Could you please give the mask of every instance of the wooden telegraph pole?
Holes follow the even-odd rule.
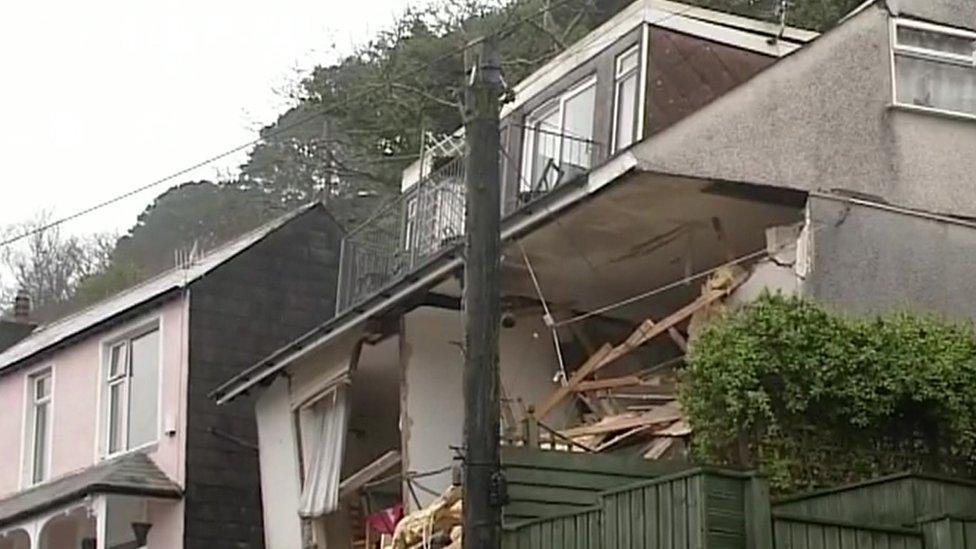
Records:
[[[499,466],[500,396],[499,386],[500,260],[499,98],[502,91],[499,56],[493,39],[488,38],[469,45],[465,53],[466,80],[464,111],[466,139],[466,185],[464,295],[465,349],[463,384],[465,407],[464,430],[464,464],[463,541],[465,549],[498,549],[500,545],[501,508],[504,502],[506,490]]]

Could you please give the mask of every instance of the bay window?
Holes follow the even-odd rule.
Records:
[[[113,343],[107,347],[103,392],[103,412],[105,431],[104,444],[105,454],[113,455],[143,446],[156,441],[158,437],[159,375],[159,330],[154,326]]]
[[[894,81],[894,100],[897,105],[926,110],[959,114],[976,117],[976,33],[969,31],[917,21],[900,19],[893,22],[892,42]]]

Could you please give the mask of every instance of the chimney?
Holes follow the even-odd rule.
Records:
[[[31,334],[37,325],[30,320],[31,310],[31,301],[29,295],[25,290],[21,289],[17,293],[14,299],[13,316],[6,316],[0,313],[0,351],[3,351]]]
[[[22,321],[26,321],[29,319],[31,311],[31,301],[30,296],[25,289],[21,288],[17,293],[14,300],[14,306],[13,315],[16,320]]]

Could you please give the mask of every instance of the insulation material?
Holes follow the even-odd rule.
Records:
[[[457,486],[451,486],[446,491],[427,507],[410,514],[403,518],[396,527],[390,547],[394,549],[410,549],[428,547],[435,538],[443,539],[447,541],[446,547],[461,547],[460,527],[462,519],[462,489]]]

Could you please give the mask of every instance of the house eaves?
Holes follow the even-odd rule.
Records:
[[[375,293],[363,302],[321,324],[232,378],[209,394],[219,404],[224,404],[245,393],[258,384],[269,382],[284,368],[367,321],[390,311],[409,302],[460,268],[463,262],[462,256],[463,242],[444,250],[418,269]],[[501,235],[503,242],[520,238],[565,211],[579,204],[611,183],[633,170],[637,164],[636,158],[629,152],[625,151],[590,172],[585,176],[562,185],[545,196],[515,212],[503,221]]]
[[[549,88],[576,68],[598,55],[617,41],[644,24],[655,26],[778,58],[791,54],[819,36],[817,32],[791,27],[784,27],[768,22],[667,0],[637,0],[559,54],[512,87],[513,98],[502,107],[501,118],[506,117]],[[463,127],[433,146],[427,153],[433,156],[451,156],[456,149],[456,144],[464,135]],[[421,173],[421,160],[417,160],[404,170],[401,190],[405,191],[416,183]]]
[[[0,353],[0,377],[40,358],[50,352],[68,345],[118,320],[175,296],[180,291],[253,246],[292,220],[317,207],[323,207],[318,201],[296,209],[216,249],[195,261],[187,268],[176,268],[110,297],[83,310],[38,328],[30,335]]]
[[[595,56],[628,33],[644,24],[656,26],[748,50],[776,57],[788,55],[820,35],[816,32],[790,27],[781,28],[777,25],[753,19],[666,0],[638,0],[578,41],[514,86],[514,100],[505,105],[501,114],[503,118],[546,89],[563,76]]]

